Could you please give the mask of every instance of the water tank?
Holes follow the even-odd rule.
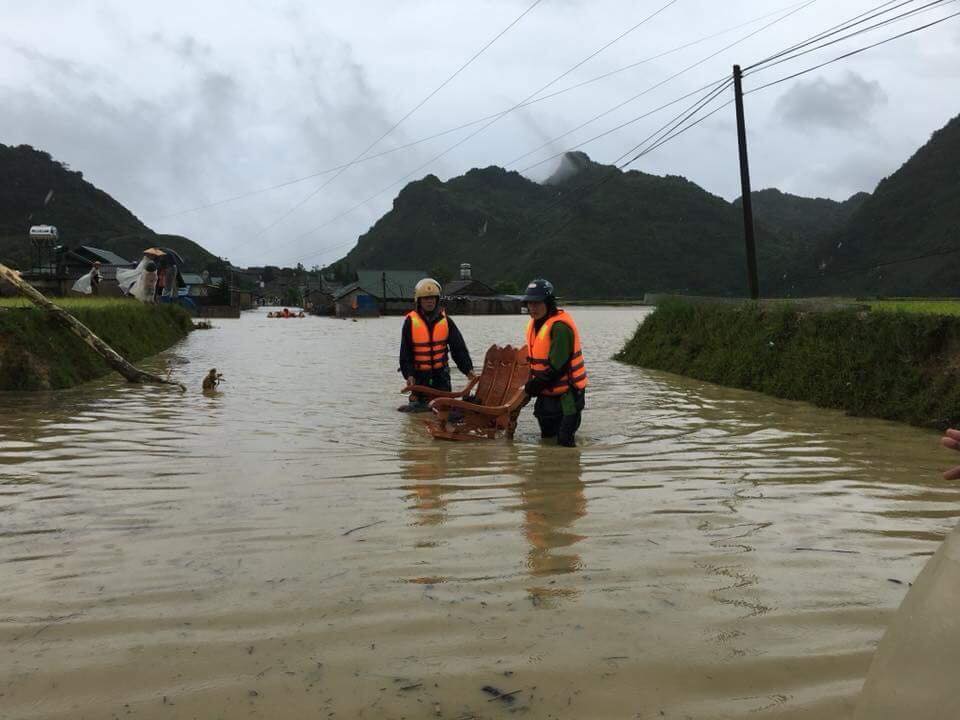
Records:
[[[58,241],[58,231],[56,227],[51,225],[35,225],[30,228],[29,233],[30,240],[35,240]]]
[[[462,263],[460,266],[460,280],[472,280],[472,267],[470,263]]]

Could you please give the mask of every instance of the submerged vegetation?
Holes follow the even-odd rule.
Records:
[[[20,299],[0,301],[0,390],[43,390],[68,388],[106,374],[110,368],[85,343],[58,324],[46,313]],[[164,350],[185,336],[192,328],[191,317],[183,309],[169,305],[144,305],[128,299],[58,299],[58,304],[72,314],[129,361],[135,362]]]
[[[942,427],[960,422],[960,316],[924,312],[880,312],[851,309],[808,311],[790,304],[767,306],[750,303],[731,305],[695,305],[674,299],[656,308],[615,359],[636,365],[681,374],[717,384],[758,391],[786,399],[806,401],[824,407],[843,409],[854,415],[878,417],[923,426]]]

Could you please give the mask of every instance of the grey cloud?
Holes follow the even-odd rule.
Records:
[[[153,44],[185,61],[198,61],[211,55],[213,50],[210,45],[199,40],[190,34],[186,34],[174,39],[168,38],[163,32],[155,31],[147,37]]]
[[[831,197],[844,198],[861,191],[873,192],[879,179],[891,174],[900,166],[898,162],[891,163],[889,159],[867,151],[859,151],[851,154],[840,160],[833,166],[814,173],[812,185],[821,188],[824,194]]]
[[[256,83],[244,69],[217,57],[209,58],[187,39],[169,40],[155,34],[148,39],[171,53],[190,56],[171,89],[137,98],[117,91],[116,84],[96,66],[69,62],[21,48],[34,81],[15,87],[0,87],[0,106],[4,106],[4,142],[27,142],[83,171],[86,177],[119,200],[157,230],[185,234],[238,262],[256,262],[267,251],[278,260],[356,238],[356,221],[366,219],[366,208],[299,241],[290,241],[387,184],[349,171],[274,230],[257,237],[257,231],[275,220],[326,178],[322,178],[211,213],[190,215],[156,223],[155,217],[349,160],[389,126],[385,112],[348,45],[337,43],[296,42],[296,56],[302,61],[298,72],[290,72],[292,54],[286,54],[287,68],[268,67]],[[407,153],[370,164],[390,179],[415,167],[424,159]],[[272,76],[283,80],[270,84]]]
[[[854,130],[862,128],[867,124],[873,111],[887,102],[887,96],[879,82],[867,80],[855,72],[848,72],[842,80],[833,82],[821,77],[807,82],[800,81],[778,99],[774,108],[775,117],[791,128],[804,131],[827,128],[839,130]]]
[[[318,3],[305,0],[235,3],[224,0],[172,0],[164,5],[100,0],[95,3],[12,3],[0,36],[0,143],[30,143],[79,170],[159,231],[185,234],[238,263],[284,262],[330,247],[304,262],[335,260],[386,210],[403,183],[431,172],[443,178],[477,167],[509,161],[703,55],[699,47],[667,61],[513,113],[441,160],[412,172],[475,129],[454,133],[350,168],[269,232],[257,233],[331,178],[330,174],[199,212],[163,219],[164,215],[283,182],[347,162],[377,138],[530,0],[502,0],[477,4],[422,0],[416,2]],[[904,160],[937,127],[954,114],[960,27],[944,25],[939,42],[925,35],[855,59],[863,75],[806,76],[776,102],[776,89],[751,97],[748,124],[756,183],[804,194],[840,197],[872,186]],[[621,31],[623,23],[645,13],[635,1],[619,0],[606,4],[553,0],[542,5],[372,152],[386,150],[507,107]],[[733,112],[730,108],[632,166],[649,172],[681,174],[728,199],[739,195]],[[738,0],[721,5],[699,1],[696,15],[665,13],[629,43],[619,43],[569,79],[570,83],[636,60],[640,41],[647,56],[759,14],[756,1]],[[635,111],[609,117],[520,163],[521,168],[729,71],[733,56],[716,59],[638,103]],[[775,51],[846,17],[841,2],[801,14],[757,37],[739,58]],[[609,162],[672,116],[666,112],[583,148],[595,161]],[[33,46],[25,39],[41,33],[54,19],[73,31],[51,49]],[[537,178],[550,174],[555,162],[530,171]],[[363,207],[343,213],[383,189],[384,193]],[[882,78],[887,97],[872,77]]]
[[[45,75],[61,80],[65,79],[82,82],[91,82],[96,78],[97,74],[91,67],[78,62],[68,60],[45,53],[35,48],[17,44],[11,44],[11,49],[18,55],[27,60],[30,65],[40,69]]]

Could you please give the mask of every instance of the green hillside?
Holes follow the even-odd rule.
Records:
[[[454,270],[461,262],[472,262],[477,276],[487,281],[520,283],[537,274],[551,278],[564,295],[585,298],[641,297],[646,291],[743,296],[746,292],[741,202],[728,203],[679,176],[662,177],[595,164],[583,153],[567,153],[555,175],[541,185],[495,166],[473,171],[443,183],[432,175],[408,185],[397,197],[391,210],[370,229],[338,267],[347,269],[399,266]],[[960,296],[960,116],[941,129],[901,169],[881,182],[872,195],[859,192],[844,202],[795,196],[773,189],[753,193],[761,290],[763,296],[843,295]]]
[[[755,220],[783,238],[793,241],[814,241],[825,234],[839,230],[870,195],[864,192],[857,193],[844,202],[840,202],[824,198],[808,198],[787,193],[771,188],[751,193],[752,203]],[[742,198],[737,198],[734,202],[734,206],[741,207]]]
[[[218,259],[196,243],[184,237],[156,234],[110,195],[83,179],[83,175],[54,160],[49,154],[26,145],[12,147],[0,144],[0,262],[23,269],[29,268],[30,259],[29,226],[39,224],[57,225],[62,243],[68,246],[89,245],[109,250],[131,260],[137,259],[144,248],[156,245],[171,247],[182,255],[191,268],[200,268]]]
[[[784,251],[775,253],[766,253],[767,265],[760,265],[765,279],[761,286],[762,295],[791,295],[791,279],[796,275],[813,273],[816,269],[816,249],[822,240],[841,229],[870,195],[863,192],[855,194],[843,202],[822,198],[809,198],[790,194],[771,188],[751,193],[755,224],[764,227],[780,239]],[[733,204],[742,211],[742,198],[737,198]]]
[[[462,261],[472,263],[475,276],[493,284],[502,280],[520,284],[539,274],[551,279],[563,295],[587,298],[640,297],[646,292],[683,292],[742,296],[747,292],[741,213],[736,207],[680,176],[662,177],[596,164],[582,153],[568,153],[562,171],[542,185],[498,167],[479,168],[443,183],[432,174],[403,188],[391,209],[359,241],[357,246],[340,264],[340,268],[415,267],[456,269]],[[769,267],[788,250],[788,244],[762,227],[759,231],[762,258]]]
[[[872,196],[863,202],[841,229],[818,243],[815,253],[820,277],[797,283],[800,292],[863,295],[960,296],[960,135],[959,115],[941,129],[895,173],[881,181]]]

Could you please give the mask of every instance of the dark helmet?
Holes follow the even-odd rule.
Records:
[[[548,280],[541,278],[532,280],[528,285],[523,300],[525,302],[543,302],[550,304],[555,302],[554,286]]]

